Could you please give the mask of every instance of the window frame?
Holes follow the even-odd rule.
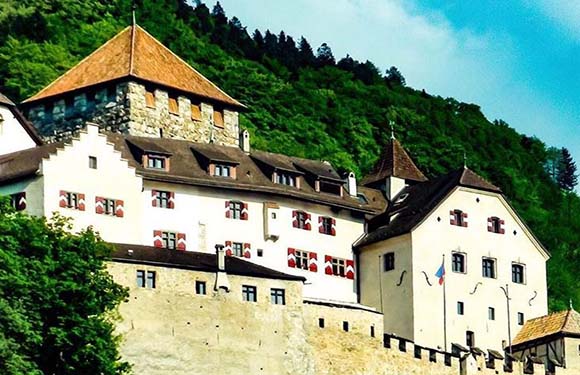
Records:
[[[271,299],[271,303],[277,305],[286,305],[285,293],[285,289],[281,288],[272,288],[270,289],[271,293],[270,292]]]
[[[523,326],[525,322],[525,316],[523,312],[517,312],[517,321],[518,325]]]
[[[177,249],[177,245],[178,239],[177,232],[166,231],[162,231],[161,234],[161,240],[163,248],[172,250],[176,250]],[[170,241],[174,241],[174,246],[172,247],[168,246],[170,245]]]
[[[464,274],[468,273],[467,272],[466,262],[467,254],[463,252],[452,252],[452,272]],[[459,257],[462,259],[461,262],[456,262],[456,258],[460,258]],[[459,270],[456,266],[461,265],[460,269]]]
[[[79,193],[70,192],[66,192],[66,208],[69,208],[78,210],[79,208]]]
[[[455,224],[451,224],[453,225],[462,227],[464,226],[464,222],[463,213],[465,212],[459,209],[454,209],[453,211],[454,221],[455,219]]]
[[[459,315],[464,316],[465,314],[465,305],[463,301],[457,301],[456,311],[458,316]]]
[[[297,228],[300,229],[306,229],[306,222],[308,219],[308,214],[307,212],[298,210],[297,212],[296,210],[296,216]]]
[[[225,164],[215,164],[214,163],[213,176],[218,177],[233,178],[232,173],[232,169],[235,167]]]
[[[243,243],[239,242],[232,242],[232,255],[238,257],[242,257],[244,256],[244,252]],[[237,250],[239,247],[239,253]]]
[[[151,289],[155,289],[156,287],[157,282],[156,277],[157,275],[155,271],[151,271],[147,270],[146,273],[146,287]]]
[[[526,284],[526,280],[525,278],[526,274],[525,269],[525,264],[522,263],[512,262],[512,268],[511,266],[512,272],[512,283],[521,284]],[[517,267],[518,268],[522,271],[520,273],[514,272],[514,271]],[[519,277],[516,276],[519,276],[520,280],[515,280]]]
[[[98,160],[96,156],[93,156],[89,155],[89,169],[93,169],[97,170],[98,168]]]
[[[384,254],[383,255],[383,272],[388,272],[394,270],[395,270],[395,252],[389,252]]]
[[[163,208],[170,208],[170,203],[171,195],[172,195],[170,191],[157,190],[155,191],[156,195],[155,197],[156,203],[156,207]]]
[[[144,270],[136,270],[136,283],[138,288],[146,288],[146,271]]]
[[[334,276],[346,277],[346,259],[333,257],[332,256],[331,261],[332,271]]]
[[[322,232],[320,233],[327,235],[332,235],[333,218],[324,216],[322,218],[321,216],[322,226]]]
[[[496,266],[497,268],[497,262],[496,258],[486,257],[482,257],[482,277],[487,278],[497,279],[497,271]],[[491,267],[492,268],[486,267],[486,262],[491,262]],[[489,268],[491,271],[491,275],[487,275],[486,272]]]
[[[242,285],[242,301],[247,302],[257,302],[257,288],[256,286],[248,285],[244,285],[246,284]]]
[[[297,187],[296,183],[297,177],[293,175],[288,173],[284,173],[276,172],[276,177],[274,182],[278,184],[284,185],[286,186]]]
[[[146,168],[150,169],[159,170],[166,170],[167,168],[167,163],[168,159],[166,156],[153,154],[147,154],[147,163]],[[157,162],[159,162],[159,165],[157,165]]]
[[[242,220],[242,212],[244,207],[244,203],[240,201],[229,201],[230,218],[233,219],[238,220]]]
[[[495,312],[495,308],[490,306],[489,308],[488,306],[488,320],[493,321],[497,320],[494,318],[496,317]]]
[[[195,282],[195,289],[196,295],[207,295],[207,281],[197,280]]]
[[[304,270],[308,271],[309,269],[309,260],[310,252],[302,250],[296,249],[295,250],[295,268]]]

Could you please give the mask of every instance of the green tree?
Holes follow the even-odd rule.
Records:
[[[70,234],[68,222],[59,216],[48,223],[44,218],[33,217],[13,211],[6,199],[0,199],[0,298],[0,373],[7,375],[35,374],[93,374],[114,375],[128,373],[129,365],[119,360],[119,337],[114,334],[114,320],[116,308],[128,295],[126,289],[114,283],[104,264],[111,249],[90,228],[76,235]]]
[[[390,67],[386,72],[385,78],[386,82],[392,85],[397,86],[404,86],[406,85],[406,81],[404,77],[400,71],[394,66]]]
[[[561,150],[561,156],[560,167],[558,171],[557,181],[561,189],[568,191],[572,191],[577,184],[578,183],[577,168],[568,149],[563,147]]]
[[[322,67],[327,66],[331,66],[335,65],[335,59],[333,55],[332,51],[330,47],[327,43],[322,43],[320,47],[317,50],[316,58],[316,62],[317,66]]]

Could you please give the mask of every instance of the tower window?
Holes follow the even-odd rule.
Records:
[[[453,253],[452,256],[452,270],[453,272],[462,273],[466,273],[466,255],[463,253]]]

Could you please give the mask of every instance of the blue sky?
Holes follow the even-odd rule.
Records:
[[[282,29],[297,40],[303,34],[315,48],[325,41],[330,45],[337,60],[348,53],[358,60],[371,60],[383,70],[394,65],[401,70],[410,86],[446,97],[451,96],[461,101],[479,104],[489,120],[501,118],[522,133],[537,136],[549,145],[568,147],[576,160],[580,160],[580,1],[570,0],[501,1],[427,0],[220,0],[229,18],[236,15],[251,32],[256,28],[277,33]],[[210,8],[216,1],[207,1]]]

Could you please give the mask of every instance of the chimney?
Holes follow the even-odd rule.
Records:
[[[348,173],[347,185],[348,191],[350,196],[355,197],[357,197],[357,183],[356,178],[354,172],[352,172],[352,171]]]
[[[218,244],[216,244],[215,247],[216,251],[217,263],[218,271],[225,271],[225,256],[224,245]]]
[[[241,133],[240,131],[240,137],[239,141],[240,147],[244,153],[249,154],[250,154],[250,135],[248,131],[249,130],[244,129]]]

